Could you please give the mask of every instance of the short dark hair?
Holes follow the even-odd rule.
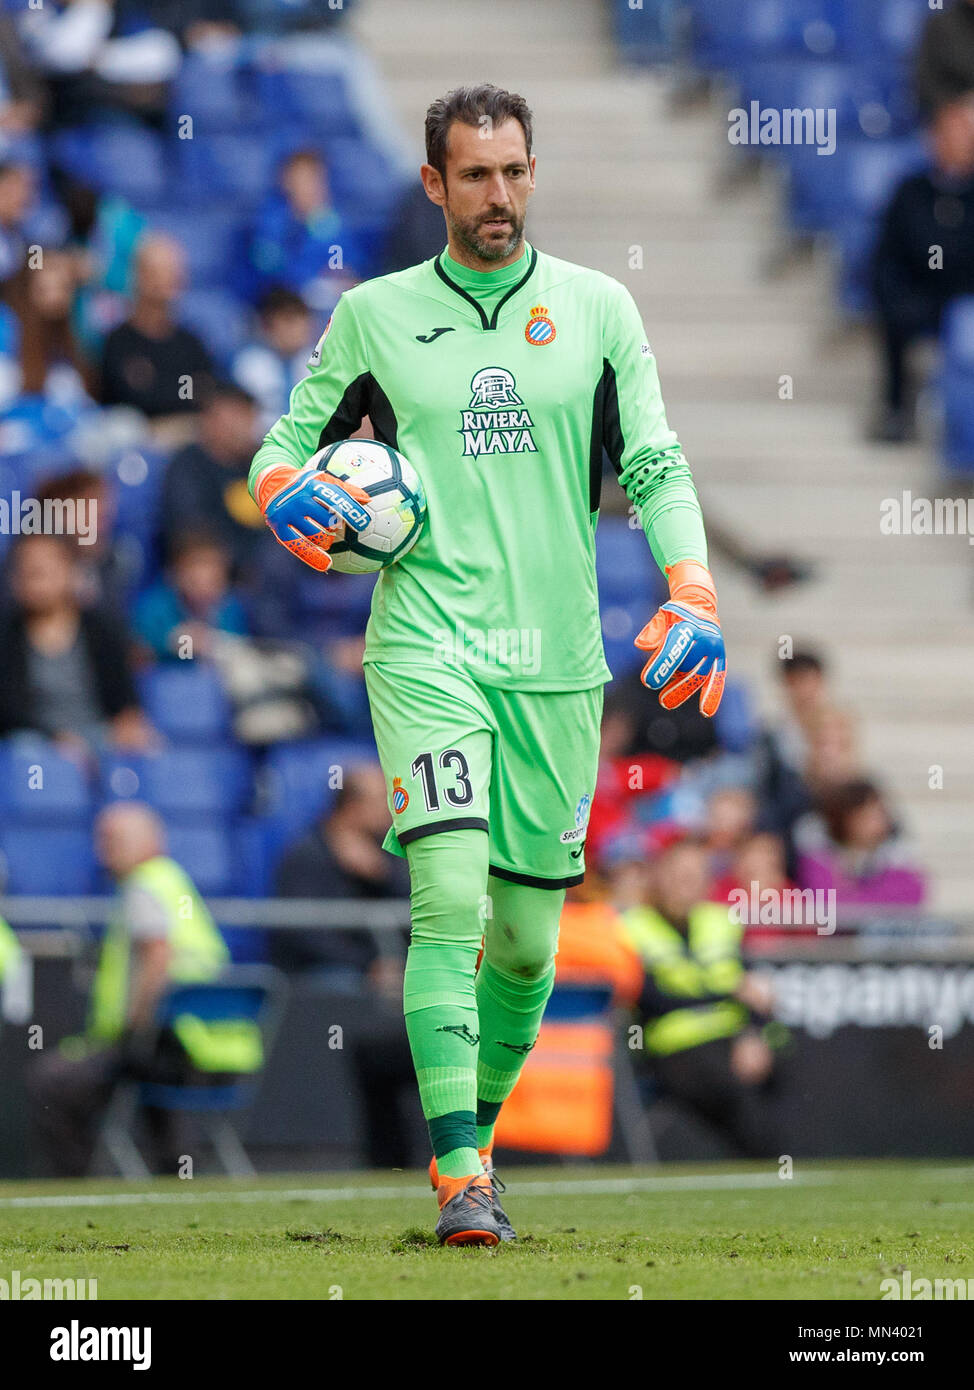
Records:
[[[791,656],[780,662],[780,674],[785,679],[796,674],[811,672],[825,674],[826,664],[824,658],[815,650],[808,648],[795,648]]]
[[[838,844],[845,843],[849,818],[854,812],[877,800],[886,811],[885,801],[878,786],[869,779],[856,778],[827,789],[820,798],[818,808],[831,839]]]
[[[520,123],[524,134],[527,153],[530,158],[532,147],[532,114],[524,97],[487,83],[474,86],[458,87],[430,104],[426,114],[425,131],[427,162],[437,170],[445,183],[448,134],[451,125],[457,121],[476,128],[483,117],[487,117],[495,126],[513,118]]]
[[[256,303],[257,314],[264,319],[281,312],[311,314],[311,309],[299,293],[283,285],[273,285],[261,294]]]

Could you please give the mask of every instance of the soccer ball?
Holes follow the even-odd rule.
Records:
[[[345,573],[372,573],[402,559],[419,537],[426,518],[426,498],[420,478],[409,461],[390,447],[373,440],[354,439],[333,443],[315,454],[307,466],[358,486],[368,493],[373,520],[364,531],[358,533],[346,526],[328,551],[335,570]]]

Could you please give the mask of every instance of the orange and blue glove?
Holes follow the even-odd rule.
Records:
[[[362,488],[313,469],[298,469],[285,465],[276,465],[260,473],[255,491],[255,500],[277,540],[300,559],[318,571],[327,572],[333,562],[327,552],[346,526],[357,532],[364,531],[371,522],[370,497]]]
[[[700,689],[700,709],[703,716],[712,717],[719,707],[725,682],[726,662],[724,643],[717,612],[716,593],[712,577],[706,567],[694,561],[683,561],[666,568],[670,597],[635,639],[635,645],[650,654],[641,674],[642,683],[658,694],[662,707],[669,710],[680,705]]]

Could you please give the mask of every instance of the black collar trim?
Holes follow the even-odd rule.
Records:
[[[434,261],[434,268],[438,276],[448,287],[473,306],[478,314],[484,331],[496,330],[501,309],[526,283],[533,273],[537,264],[538,254],[537,249],[532,246],[528,267],[524,274],[501,298],[496,305],[490,319],[477,299],[449,276],[442,265],[442,254]]]

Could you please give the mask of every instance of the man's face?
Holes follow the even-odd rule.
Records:
[[[15,597],[27,614],[42,615],[53,611],[75,597],[75,570],[71,555],[65,544],[51,537],[38,536],[22,542],[18,552],[12,578],[12,586]]]
[[[448,132],[445,182],[433,167],[425,164],[422,171],[424,185],[433,202],[444,208],[451,237],[473,256],[487,262],[499,262],[513,257],[522,240],[528,200],[534,189],[535,159],[527,154],[524,132],[519,122],[513,118],[493,127],[488,124],[472,127],[456,120]]]

